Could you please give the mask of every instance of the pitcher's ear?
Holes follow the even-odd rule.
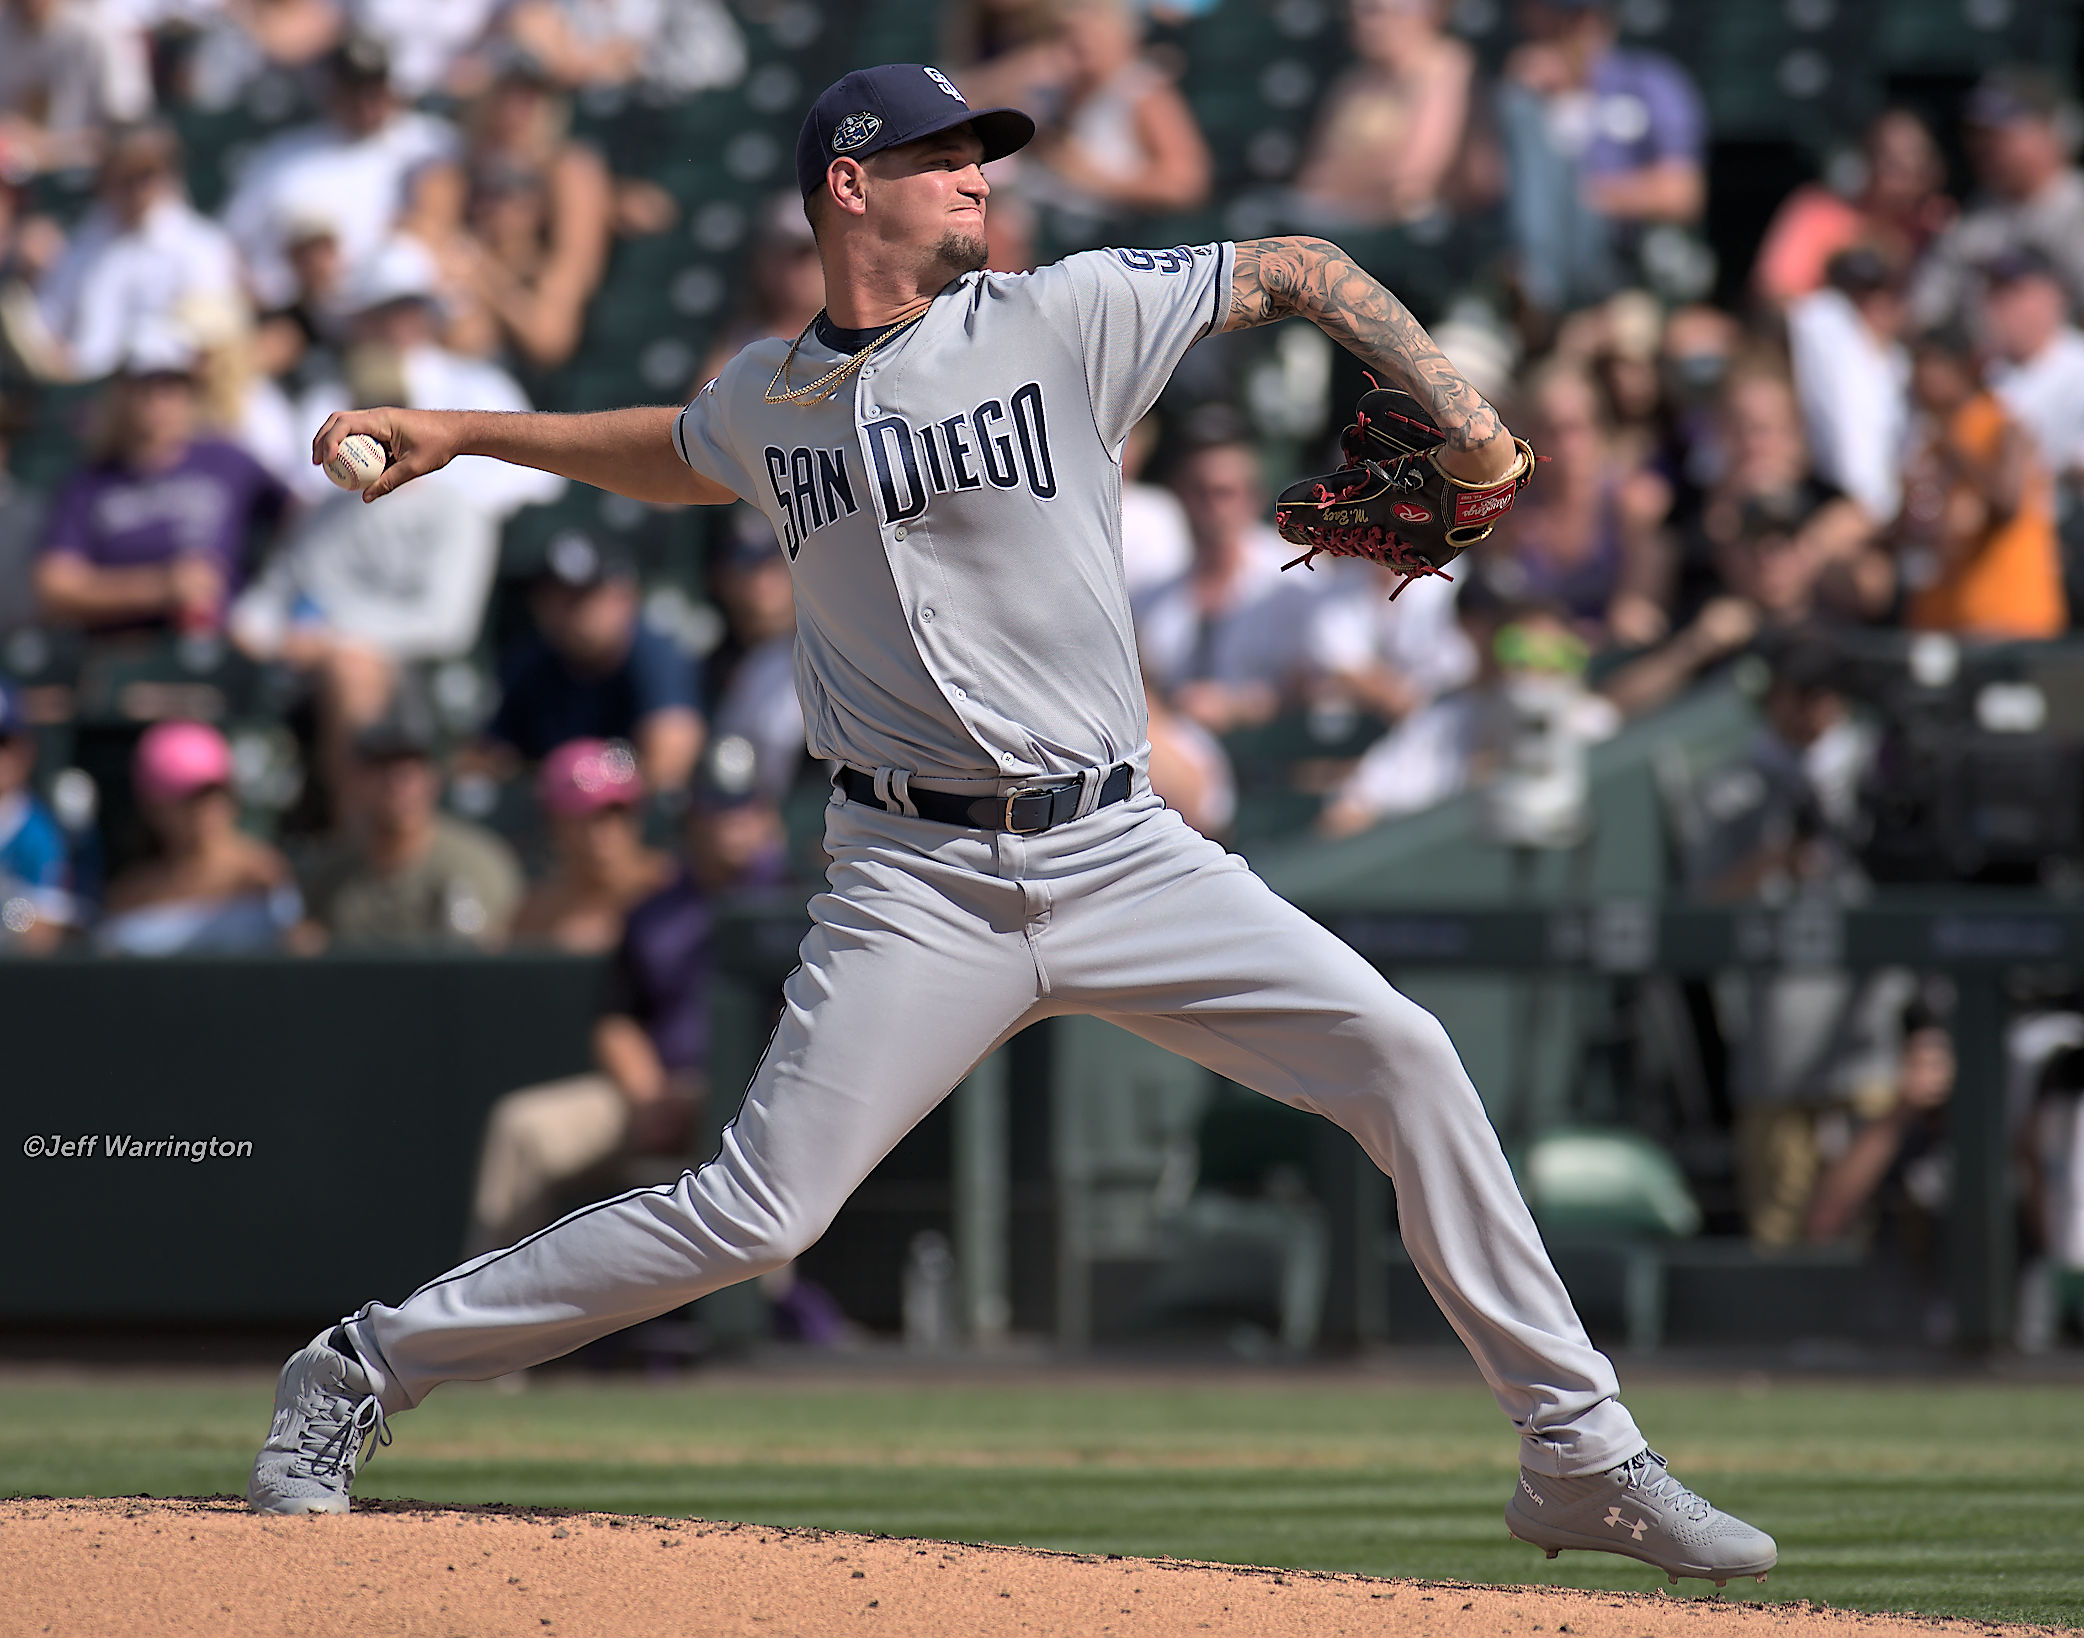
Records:
[[[834,208],[843,214],[860,215],[865,211],[866,171],[859,161],[851,158],[840,157],[833,160],[826,174],[825,190]]]

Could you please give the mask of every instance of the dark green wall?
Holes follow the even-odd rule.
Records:
[[[0,962],[0,1322],[123,1320],[267,1321],[338,1314],[374,1297],[393,1302],[455,1261],[463,1234],[466,1190],[485,1110],[502,1091],[585,1068],[596,984],[593,963],[561,957],[416,958],[392,956],[314,959]],[[251,1158],[30,1158],[23,1150],[31,1137],[106,1135],[252,1140]]]

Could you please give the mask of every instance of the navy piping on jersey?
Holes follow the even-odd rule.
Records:
[[[478,1273],[509,1256],[519,1252],[562,1225],[646,1194],[669,1196],[677,1190],[690,1168],[670,1183],[635,1188],[623,1194],[578,1208],[555,1222],[517,1241],[512,1245],[484,1255],[482,1260],[473,1260],[423,1285],[408,1295],[401,1307],[425,1293]]]

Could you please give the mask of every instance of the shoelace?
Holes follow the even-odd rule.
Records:
[[[307,1416],[304,1435],[300,1443],[302,1459],[300,1465],[309,1476],[343,1475],[351,1478],[362,1460],[366,1448],[386,1446],[394,1439],[379,1401],[373,1395],[360,1401],[349,1417],[336,1419]],[[368,1445],[373,1432],[374,1447]]]
[[[1658,1453],[1646,1450],[1626,1464],[1630,1485],[1651,1500],[1667,1504],[1696,1521],[1704,1520],[1711,1510],[1710,1504],[1669,1473],[1663,1457]]]

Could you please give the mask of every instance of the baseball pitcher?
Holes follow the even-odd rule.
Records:
[[[1188,348],[1205,335],[1304,316],[1390,384],[1362,403],[1343,470],[1284,495],[1282,529],[1307,549],[1369,555],[1416,573],[1438,567],[1506,510],[1532,459],[1392,294],[1326,241],[1304,238],[1085,252],[1025,275],[986,273],[984,164],[1026,144],[1035,125],[1015,109],[974,110],[936,69],[893,64],[849,74],[820,96],[801,127],[796,167],[827,281],[828,307],[799,338],[750,344],[691,404],[576,415],[371,409],[333,414],[315,437],[316,463],[364,433],[389,453],[371,501],[463,454],[496,457],[657,504],[750,503],[765,512],[794,575],[799,624],[795,670],[811,754],[839,764],[826,823],[831,865],[773,1039],[715,1159],[671,1183],[607,1199],[433,1280],[396,1306],[370,1303],[289,1359],[247,1494],[264,1512],[346,1511],[355,1470],[403,1412],[444,1381],[502,1376],[776,1267],[813,1245],[869,1170],[985,1055],[1039,1018],[1092,1013],[1270,1096],[1338,1122],[1394,1180],[1403,1236],[1417,1267],[1521,1437],[1521,1473],[1506,1514],[1512,1533],[1539,1547],[1619,1551],[1680,1577],[1764,1576],[1776,1544],[1673,1479],[1621,1403],[1612,1364],[1587,1341],[1446,1031],[1354,952],[1169,811],[1148,787],[1144,702],[1120,555],[1121,448]]]

